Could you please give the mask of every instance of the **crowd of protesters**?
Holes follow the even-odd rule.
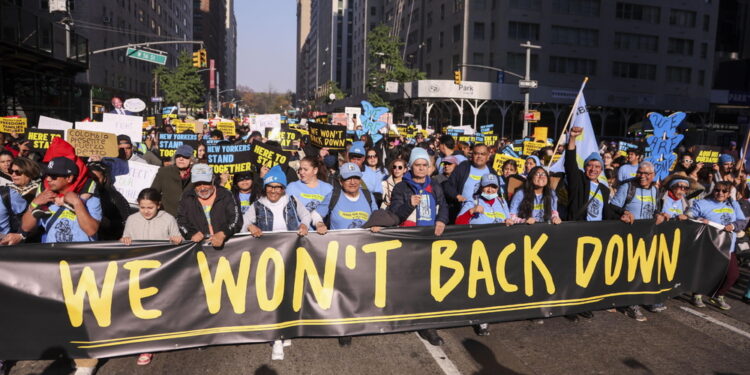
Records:
[[[602,143],[600,150],[589,155],[578,155],[575,139],[583,130],[572,128],[565,150],[565,176],[554,176],[546,167],[554,151],[548,147],[526,158],[522,164],[508,159],[497,172],[492,165],[494,155],[511,143],[503,139],[492,145],[460,143],[449,135],[437,133],[412,139],[388,138],[374,144],[368,134],[348,142],[344,151],[313,147],[308,136],[302,136],[289,164],[270,167],[253,166],[253,170],[232,175],[216,174],[207,161],[205,141],[195,148],[185,144],[176,149],[173,157],[161,159],[156,138],[158,131],[175,132],[170,126],[149,130],[141,143],[118,135],[119,157],[81,159],[67,142],[56,138],[44,156],[30,151],[26,140],[7,135],[0,136],[0,197],[0,245],[14,245],[23,242],[55,243],[118,240],[127,246],[138,240],[189,241],[205,243],[218,249],[239,232],[260,238],[265,232],[292,231],[300,235],[325,235],[331,230],[366,228],[376,232],[391,226],[430,226],[435,236],[441,236],[447,225],[497,224],[502,226],[547,224],[556,225],[564,221],[655,220],[655,226],[667,220],[694,220],[716,224],[733,235],[732,255],[724,282],[712,296],[692,295],[693,305],[704,308],[706,301],[721,309],[730,309],[726,294],[738,279],[738,263],[733,244],[743,238],[750,212],[750,190],[745,169],[734,144],[723,153],[716,165],[696,163],[693,149],[680,146],[678,162],[668,178],[657,181],[653,164],[643,161],[643,149],[632,148],[622,157],[615,144]],[[112,185],[130,161],[160,166],[151,187],[140,192],[136,207],[129,204]],[[260,133],[240,125],[237,136],[226,137],[219,131],[208,128],[201,137],[229,144],[263,142],[269,147],[279,147],[277,142],[265,140]],[[77,358],[78,374],[93,373],[97,360]],[[640,306],[628,306],[623,312],[637,321],[647,320]],[[435,329],[418,332],[434,346],[444,342]],[[283,358],[283,342],[274,343],[274,358]],[[152,353],[138,355],[138,364],[149,364]],[[665,304],[644,306],[653,313],[665,310]],[[479,335],[489,335],[488,325],[475,326]],[[339,338],[342,346],[350,345],[351,338]],[[576,162],[579,158],[584,160],[583,171]],[[750,286],[742,299],[750,300]],[[591,319],[590,312],[579,314]]]

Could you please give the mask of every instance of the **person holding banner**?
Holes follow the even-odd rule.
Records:
[[[214,248],[221,248],[228,239],[241,230],[241,218],[238,205],[233,195],[226,188],[215,185],[213,168],[206,164],[197,164],[192,168],[190,179],[193,189],[185,191],[180,202],[177,219],[183,237],[197,243],[208,240]]]
[[[661,209],[656,218],[657,225],[664,221],[672,219],[683,220],[687,220],[686,212],[689,206],[687,198],[687,193],[691,186],[691,182],[689,179],[684,172],[678,172],[667,177],[663,182],[663,186],[667,186],[667,191],[661,199],[660,204]],[[696,181],[691,181],[694,185]]]
[[[477,189],[476,188],[483,175],[490,174],[497,174],[487,165],[489,158],[489,150],[487,146],[483,144],[476,144],[473,149],[471,163],[460,163],[456,168],[453,173],[444,184],[445,196],[452,201],[453,205],[452,209],[457,214],[460,209],[462,204],[468,199],[473,196]],[[455,218],[455,215],[450,216]]]
[[[319,234],[325,234],[329,229],[348,229],[361,228],[367,221],[372,213],[377,210],[375,199],[372,193],[362,187],[362,173],[359,166],[353,163],[346,163],[341,166],[339,174],[340,180],[339,186],[334,186],[333,190],[316,209],[312,216],[312,222]],[[325,224],[324,218],[328,217],[329,226]]]
[[[301,236],[307,235],[311,217],[309,212],[303,204],[296,198],[287,194],[287,179],[280,166],[276,165],[265,174],[263,181],[264,188],[261,192],[261,196],[243,216],[243,225],[242,232],[248,232],[256,238],[262,236],[262,232],[285,231],[296,231]]]
[[[687,216],[692,219],[698,220],[706,224],[714,223],[719,225],[727,232],[732,232],[732,240],[730,244],[730,259],[726,275],[722,285],[709,300],[722,310],[728,310],[732,307],[725,301],[725,296],[737,280],[739,276],[739,269],[735,251],[736,233],[743,231],[747,224],[747,220],[743,213],[737,201],[731,198],[732,183],[728,181],[720,181],[715,184],[711,196],[695,201],[687,211]],[[704,307],[701,294],[694,294],[692,303],[697,307]]]
[[[560,224],[561,220],[557,208],[557,197],[555,193],[551,188],[549,182],[549,174],[544,167],[538,166],[530,170],[526,181],[524,182],[523,189],[517,189],[512,198],[510,205],[510,216],[514,223],[524,223],[528,224],[545,223]]]
[[[287,194],[294,197],[305,206],[308,211],[312,214],[318,206],[333,190],[333,186],[324,181],[326,178],[326,169],[322,164],[319,157],[313,156],[305,156],[300,162],[297,172],[300,179],[289,184],[287,188]]]
[[[504,198],[498,194],[500,185],[499,180],[496,175],[490,174],[482,176],[477,193],[472,197],[473,199],[465,201],[463,207],[456,220],[455,224],[460,225],[497,224],[503,223],[508,227],[514,223],[510,219],[509,208]]]
[[[244,215],[260,194],[259,189],[255,189],[257,185],[254,182],[254,176],[252,172],[239,172],[234,174],[232,181],[232,185],[231,190],[237,201],[239,203],[241,214]]]

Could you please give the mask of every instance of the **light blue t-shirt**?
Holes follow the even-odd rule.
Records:
[[[252,193],[239,193],[238,196],[239,196],[239,200],[241,212],[244,216],[244,214],[251,206],[251,202],[250,202],[252,195]]]
[[[477,187],[483,175],[490,174],[490,169],[486,166],[482,169],[476,168],[472,165],[462,190],[461,195],[468,200],[475,195]]]
[[[474,200],[469,200],[465,201],[459,215],[460,216],[464,214],[478,204],[484,208],[484,213],[475,213],[470,220],[469,224],[484,224],[503,223],[511,216],[508,210],[508,206],[502,197],[498,195],[498,198],[493,199],[492,204],[488,204],[484,199],[478,198]]]
[[[8,187],[10,202],[10,207],[13,212],[13,214],[18,215],[22,213],[26,210],[27,203],[20,194],[13,189]],[[0,203],[0,234],[8,234],[10,231],[10,218],[11,214],[7,210],[4,203]]]
[[[286,190],[288,194],[293,196],[305,206],[309,212],[313,211],[324,201],[326,197],[330,195],[333,189],[331,185],[325,182],[318,180],[318,184],[316,188],[311,188],[301,181],[299,180],[289,184]]]
[[[388,177],[388,173],[383,170],[379,169],[375,170],[369,167],[365,167],[363,174],[362,179],[370,192],[375,193],[382,193],[382,181]]]
[[[587,209],[587,214],[586,221],[601,221],[603,213],[604,203],[601,189],[597,190],[599,186],[598,182],[593,182],[589,181],[590,185],[589,198],[591,201]]]
[[[455,154],[451,155],[455,157],[457,161],[457,165],[462,163],[463,162],[469,160],[463,155],[453,153]],[[438,174],[442,174],[444,170],[444,167],[442,163],[442,157],[440,157],[436,160],[436,164],[438,167]]]
[[[358,198],[354,202],[342,191],[337,203],[330,210],[330,229],[348,229],[359,228],[367,222],[372,212],[377,210],[374,197],[371,196],[371,204],[368,206],[367,200],[364,195],[364,193],[360,188]],[[315,210],[323,217],[328,216],[331,197],[330,193],[321,204]]]
[[[63,208],[53,204],[49,208],[51,215],[43,219],[39,220],[38,225],[43,228],[45,232],[42,236],[42,243],[88,242],[96,240],[96,236],[89,237],[80,227],[76,214],[71,209],[65,209],[52,224],[50,229],[47,224],[58,210]],[[101,203],[98,197],[93,196],[85,201],[86,208],[91,216],[97,221],[101,221],[102,215]]]
[[[635,219],[652,219],[657,209],[657,203],[658,195],[656,187],[651,187],[650,189],[636,188],[635,194],[632,200],[625,206],[625,202],[629,185],[628,184],[620,186],[611,202],[614,206],[621,207],[625,210],[631,212]]]
[[[725,226],[730,224],[737,225],[736,221],[742,221],[746,219],[737,200],[719,202],[713,199],[702,199],[693,202],[692,206],[687,211],[687,215],[691,218],[698,219],[703,218],[715,223],[718,223]],[[730,253],[735,251],[736,236],[736,231],[745,228],[735,228],[735,233],[732,231],[730,246]]]
[[[617,179],[620,184],[625,181],[635,177],[638,169],[638,165],[624,164],[619,167],[617,175]]]
[[[673,199],[667,193],[662,200],[663,203],[662,207],[661,212],[669,215],[673,218],[677,216],[685,213],[684,210],[685,208],[681,199],[677,200]]]
[[[535,198],[531,217],[532,216],[538,222],[544,222],[544,205],[543,194],[537,194]],[[512,198],[510,206],[510,214],[518,216],[519,208],[524,196],[524,191],[520,189],[515,192]],[[552,190],[551,201],[552,205],[551,212],[557,211],[557,198],[555,192]],[[528,219],[526,216],[521,219]]]

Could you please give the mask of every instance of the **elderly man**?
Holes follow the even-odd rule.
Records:
[[[193,148],[187,144],[183,144],[177,148],[174,157],[174,164],[160,168],[153,182],[151,187],[157,190],[161,193],[163,198],[162,203],[165,211],[176,217],[180,200],[185,190],[190,190],[190,177],[191,159],[193,155]]]
[[[658,212],[658,191],[653,181],[655,173],[653,164],[649,162],[641,162],[638,167],[635,179],[630,180],[621,186],[610,203],[610,207],[618,215],[623,222],[631,224],[636,220],[654,219]],[[629,306],[626,310],[626,314],[630,317],[638,321],[646,321],[647,319],[643,314],[639,306]],[[652,312],[659,312],[667,309],[664,304],[646,306]]]
[[[362,189],[362,173],[359,166],[353,163],[346,163],[340,167],[340,187],[334,185],[334,189],[315,210],[312,214],[312,221],[314,226],[319,234],[325,234],[329,228],[324,222],[324,217],[329,216],[330,229],[350,229],[362,227],[367,221],[372,213],[377,210],[375,199],[369,191]]]
[[[216,248],[221,248],[228,239],[234,234],[240,232],[242,223],[239,206],[233,194],[225,188],[215,185],[213,168],[206,164],[196,164],[191,170],[191,181],[193,189],[185,191],[182,197],[177,217],[177,221],[183,237],[194,242],[201,242],[206,239]]]
[[[603,170],[603,161],[599,153],[594,152],[587,156],[584,163],[584,171],[580,170],[577,163],[576,139],[584,130],[580,127],[573,127],[571,131],[565,158],[565,172],[567,176],[569,197],[568,220],[575,221],[591,221],[614,220],[619,217],[608,204],[610,197],[610,188],[598,180]]]

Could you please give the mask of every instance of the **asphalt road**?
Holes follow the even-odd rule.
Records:
[[[271,346],[267,344],[221,346],[156,354],[149,366],[137,366],[135,356],[114,358],[100,361],[98,374],[399,374],[729,374],[750,374],[750,307],[738,299],[750,279],[750,271],[743,269],[741,278],[727,301],[734,307],[726,312],[709,305],[700,309],[694,307],[682,296],[668,302],[668,310],[658,314],[645,312],[648,322],[637,322],[618,312],[597,311],[594,318],[575,321],[562,317],[548,319],[542,324],[530,321],[521,321],[492,324],[490,336],[478,337],[470,327],[440,330],[446,344],[437,349],[424,342],[414,333],[394,334],[354,338],[351,348],[339,348],[337,339],[294,339],[292,346],[285,349],[285,360],[271,361]],[[72,374],[72,361],[65,359],[54,361],[24,361],[16,363],[10,370],[10,375],[31,374]]]

